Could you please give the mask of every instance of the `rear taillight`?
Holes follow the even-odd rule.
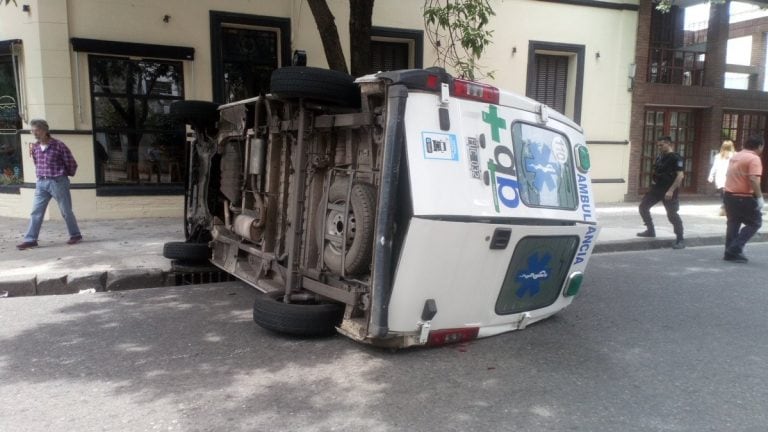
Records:
[[[484,84],[459,79],[455,79],[453,83],[453,96],[455,97],[469,99],[495,104],[499,104],[499,91],[497,88]]]
[[[438,75],[429,74],[427,77],[426,82],[426,88],[427,90],[436,91],[440,89],[441,82],[440,77],[436,76]]]
[[[431,331],[428,337],[427,345],[432,346],[437,346],[456,343],[465,342],[477,338],[479,331],[479,327],[469,327],[465,328],[447,329]]]

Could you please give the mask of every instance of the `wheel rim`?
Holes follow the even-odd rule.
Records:
[[[335,210],[330,210],[326,218],[325,229],[326,234],[339,237],[343,235],[345,224],[343,212]],[[354,241],[356,229],[356,223],[354,214],[351,210],[347,216],[346,225],[347,229],[346,244],[347,251]],[[329,239],[328,246],[335,254],[342,254],[342,244],[336,239]],[[334,204],[341,205],[345,203],[344,202],[334,202]]]

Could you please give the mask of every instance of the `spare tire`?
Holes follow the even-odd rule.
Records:
[[[331,240],[325,240],[325,233],[341,237],[346,230],[346,256],[344,262],[344,274],[351,275],[363,274],[368,272],[372,257],[375,218],[376,194],[374,186],[368,183],[356,182],[352,184],[349,207],[349,213],[345,218],[342,211],[327,209],[326,214],[319,217],[323,227],[320,234],[324,240],[323,257],[326,266],[333,272],[337,274],[342,274],[342,242]],[[349,179],[345,177],[338,177],[329,189],[328,202],[337,205],[345,205]]]
[[[303,98],[345,107],[360,108],[360,87],[354,83],[354,77],[338,71],[309,67],[291,67],[277,68],[271,75],[271,93],[281,98],[287,99],[296,98]]]
[[[257,293],[253,308],[253,319],[256,324],[270,331],[298,336],[312,337],[329,335],[335,333],[335,327],[341,323],[344,311],[344,305],[335,303],[283,303],[284,292],[275,292],[266,294]]]
[[[190,125],[194,128],[204,129],[213,126],[218,119],[218,109],[219,105],[215,103],[206,101],[186,100],[173,102],[170,107],[170,117]]]
[[[186,261],[207,261],[211,256],[211,250],[207,243],[168,242],[164,244],[163,251],[163,255],[165,258]]]

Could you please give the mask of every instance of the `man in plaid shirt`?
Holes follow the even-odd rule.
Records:
[[[37,180],[29,227],[23,242],[17,245],[18,250],[26,249],[38,246],[38,236],[48,204],[51,198],[55,199],[66,223],[70,238],[66,243],[71,245],[79,243],[82,239],[72,207],[69,177],[75,175],[77,168],[77,164],[69,148],[62,142],[52,137],[49,132],[49,125],[44,119],[30,120],[31,132],[38,141],[30,146],[30,154],[36,167]]]

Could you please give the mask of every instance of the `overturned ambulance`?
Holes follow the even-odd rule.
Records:
[[[567,307],[578,292],[598,231],[589,174],[589,155],[581,128],[564,116],[531,99],[479,83],[457,79],[438,68],[377,73],[354,80],[343,73],[307,67],[285,67],[272,73],[271,94],[220,106],[206,102],[184,101],[172,105],[172,113],[192,126],[196,136],[188,150],[188,180],[185,204],[185,243],[166,245],[166,256],[179,259],[196,254],[261,291],[254,304],[254,321],[269,330],[298,335],[320,335],[337,331],[357,341],[394,348],[451,343],[522,329]]]

